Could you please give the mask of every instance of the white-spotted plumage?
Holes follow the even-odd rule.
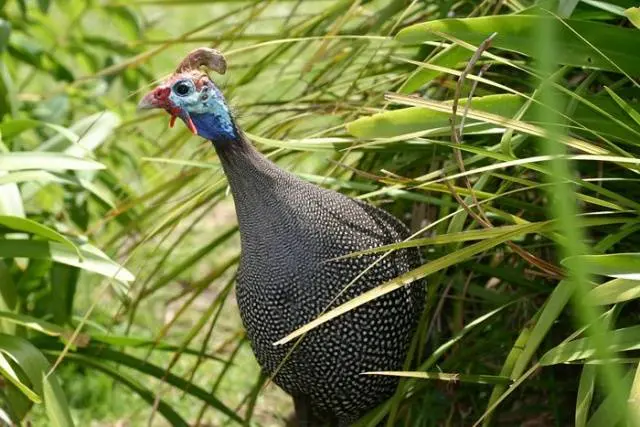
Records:
[[[266,374],[275,376],[274,381],[295,398],[304,399],[315,419],[324,421],[333,426],[346,426],[393,394],[398,380],[387,376],[360,375],[364,372],[401,369],[424,302],[424,283],[418,282],[376,299],[310,331],[281,366],[292,345],[274,346],[274,342],[316,318],[322,313],[420,265],[420,254],[415,248],[399,250],[380,261],[346,289],[347,285],[381,256],[376,254],[340,259],[335,258],[357,251],[401,241],[408,236],[408,230],[395,218],[382,210],[304,181],[282,170],[261,155],[245,139],[216,147],[231,186],[240,226],[242,250],[236,294],[242,318],[255,354]]]
[[[219,72],[226,68],[219,52],[204,47],[191,52],[180,66],[178,72],[141,100],[139,108],[164,108],[174,117],[180,117],[193,132],[212,141],[228,178],[235,203],[240,228],[242,249],[236,293],[242,319],[255,354],[266,374],[274,375],[274,381],[294,398],[297,414],[303,418],[304,427],[347,426],[394,393],[398,379],[388,376],[360,375],[364,372],[401,369],[424,303],[425,285],[420,281],[410,284],[350,311],[310,331],[285,361],[293,343],[277,347],[273,344],[296,329],[317,318],[320,314],[421,265],[420,254],[416,248],[399,249],[369,268],[381,256],[377,254],[339,259],[334,259],[355,252],[401,241],[408,236],[408,230],[397,219],[380,209],[308,183],[279,168],[255,150],[237,127],[221,92],[205,74],[182,64],[213,64]]]

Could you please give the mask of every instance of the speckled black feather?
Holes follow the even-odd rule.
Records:
[[[242,319],[256,357],[266,374],[273,375],[292,345],[274,346],[274,342],[317,317],[337,295],[333,308],[421,264],[420,253],[414,248],[396,251],[370,270],[339,296],[347,284],[380,256],[373,255],[337,260],[332,259],[356,251],[401,241],[408,236],[408,229],[391,215],[382,210],[304,181],[278,167],[255,150],[240,131],[238,140],[215,145],[231,187],[240,227],[242,251],[236,293]],[[424,283],[418,282],[379,298],[309,332],[276,374],[274,381],[294,398],[299,414],[313,425],[347,426],[394,393],[398,381],[392,377],[360,375],[364,371],[397,370],[401,368],[424,303]]]

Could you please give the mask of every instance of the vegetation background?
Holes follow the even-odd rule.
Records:
[[[200,45],[215,46],[227,55],[229,72],[215,77],[256,146],[284,167],[311,181],[381,206],[407,222],[416,235],[403,245],[420,245],[427,261],[411,277],[428,277],[428,301],[417,336],[397,394],[358,425],[372,425],[386,416],[388,426],[609,426],[637,425],[640,394],[638,298],[640,294],[640,84],[640,11],[632,0],[566,0],[538,2],[527,0],[270,0],[266,1],[140,0],[129,2],[113,0],[4,0],[0,8],[0,424],[44,426],[280,426],[292,408],[288,398],[274,386],[264,384],[243,332],[232,295],[240,242],[232,203],[213,149],[181,126],[168,130],[164,113],[138,115],[134,108],[142,94],[170,72],[187,51]],[[399,285],[403,277],[374,293]],[[381,255],[402,245],[378,249]]]

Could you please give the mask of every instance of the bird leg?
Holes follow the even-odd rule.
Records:
[[[298,427],[316,427],[312,422],[312,417],[311,410],[308,398],[305,396],[297,395],[299,396],[293,396],[294,407],[298,425]]]

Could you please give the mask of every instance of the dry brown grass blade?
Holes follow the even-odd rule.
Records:
[[[451,136],[452,142],[456,145],[462,144],[461,125],[460,128],[456,125],[458,104],[462,88],[467,74],[469,74],[485,50],[489,48],[493,39],[498,33],[494,33],[482,42],[474,53],[464,70],[459,77],[456,86],[451,109],[452,113],[451,122]],[[493,226],[478,201],[468,176],[464,175],[463,180],[472,198],[474,204],[478,210],[478,213],[474,212],[457,193],[455,189],[448,180],[444,180],[451,193],[458,202],[470,216],[485,228],[492,228]],[[560,279],[563,277],[562,270],[532,254],[512,242],[506,244],[527,262],[537,267],[544,272],[551,278]],[[454,146],[453,151],[460,172],[464,174],[466,172],[461,150]],[[461,117],[461,121],[463,122],[469,110],[477,80],[475,80],[474,85],[468,96],[464,111]]]

